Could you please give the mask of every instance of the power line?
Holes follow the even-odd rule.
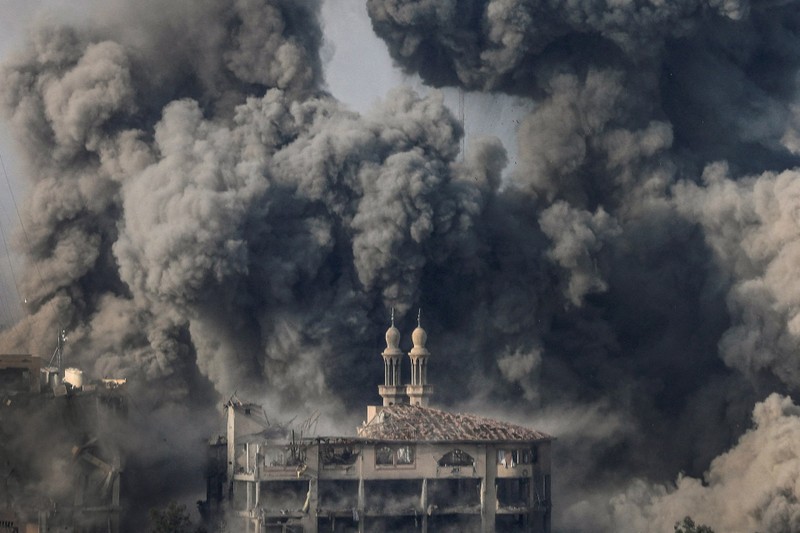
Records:
[[[33,258],[32,249],[29,237],[19,210],[15,195],[11,186],[2,155],[0,153],[0,165],[2,168],[5,179],[12,201],[25,241],[29,257]],[[41,284],[44,286],[44,281],[38,266],[34,261],[33,264],[39,278]]]
[[[0,220],[0,239],[6,257],[17,298],[17,305],[12,307],[9,302],[14,298],[8,298],[8,293],[4,294],[5,305],[1,305],[5,312],[7,323],[12,324],[15,320],[16,310],[19,310],[22,301],[22,297],[20,293],[19,283],[15,271],[11,254],[9,248],[8,241],[2,220]],[[3,169],[7,179],[7,173],[5,173],[5,168],[3,163]],[[3,283],[4,287],[7,284]]]
[[[17,294],[18,302],[22,302],[23,300],[19,290],[19,286],[16,274],[15,275],[13,264],[6,237],[5,231],[3,227],[2,221],[0,221],[0,240],[2,240],[2,243],[9,266],[10,271],[15,289]]]
[[[0,329],[12,324],[14,321],[9,306],[5,305],[6,298],[4,294],[0,296],[0,315],[3,315],[0,318]]]

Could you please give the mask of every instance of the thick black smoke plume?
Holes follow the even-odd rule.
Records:
[[[755,403],[770,392],[797,393],[800,375],[794,351],[800,331],[792,269],[800,231],[794,170],[800,147],[795,97],[800,21],[795,2],[559,2],[524,0],[367,1],[374,27],[398,63],[432,85],[511,93],[531,99],[535,106],[519,127],[519,164],[504,180],[505,151],[496,139],[475,140],[458,160],[461,126],[436,95],[423,98],[400,88],[364,116],[348,111],[325,91],[319,54],[322,37],[316,1],[119,2],[84,25],[37,24],[24,51],[1,67],[0,106],[24,149],[31,184],[24,212],[29,266],[24,283],[31,315],[2,336],[2,349],[47,353],[54,323],[71,330],[67,356],[94,374],[128,377],[142,386],[143,410],[156,410],[153,426],[142,438],[160,439],[175,417],[203,418],[219,396],[233,394],[265,402],[272,413],[322,411],[352,424],[380,378],[380,342],[390,307],[398,309],[404,331],[411,331],[413,308],[422,307],[433,354],[431,372],[440,403],[515,419],[559,435],[556,462],[557,529],[564,531],[660,531],[688,513],[700,514],[696,493],[713,504],[738,487],[732,461],[715,460],[705,487],[684,476],[675,488],[662,488],[681,471],[697,477],[743,433]],[[723,530],[785,531],[797,507],[773,496],[796,490],[797,472],[788,468],[782,485],[766,483],[760,500],[697,516]],[[773,396],[755,408],[755,426],[730,454],[743,454],[780,425],[796,433],[800,423],[790,400]],[[153,464],[183,448],[164,444]],[[765,465],[786,459],[777,453],[758,455]]]
[[[551,321],[540,333],[541,353],[525,361],[540,361],[533,383],[544,403],[566,397],[569,404],[599,401],[628,424],[605,441],[606,447],[576,454],[578,458],[591,457],[562,488],[573,495],[560,520],[565,529],[584,530],[591,522],[611,531],[664,531],[681,516],[680,494],[688,493],[684,479],[673,498],[654,499],[641,522],[625,512],[606,513],[602,506],[621,481],[634,475],[656,480],[681,470],[698,475],[737,436],[749,405],[769,391],[798,392],[797,302],[792,277],[798,228],[795,168],[798,164],[796,78],[800,57],[799,20],[796,2],[562,2],[511,0],[456,2],[367,0],[374,29],[388,44],[391,55],[405,70],[418,73],[431,85],[506,92],[531,98],[536,106],[521,124],[518,137],[520,161],[503,193],[525,198],[523,209],[548,239],[542,254],[558,272],[552,282],[561,289],[564,307],[547,314]],[[786,531],[796,527],[794,506],[779,501],[773,494],[743,506],[716,501],[704,518],[723,531]],[[724,477],[729,490],[743,489],[744,484],[720,458],[707,474],[715,492]],[[582,501],[571,483],[584,485],[586,479],[599,480]],[[572,464],[575,450],[569,436],[560,460]],[[768,432],[758,412],[754,436]],[[531,390],[529,371],[519,383],[523,391]]]

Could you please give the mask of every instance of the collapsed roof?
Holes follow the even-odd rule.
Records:
[[[365,439],[385,441],[418,441],[439,442],[443,441],[468,442],[498,442],[521,441],[530,442],[534,441],[553,440],[551,436],[539,431],[474,415],[451,413],[433,408],[416,405],[397,404],[385,407],[374,417],[358,430],[358,436]]]

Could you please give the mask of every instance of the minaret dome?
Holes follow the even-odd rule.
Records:
[[[391,325],[386,332],[385,336],[386,344],[386,348],[382,354],[385,357],[399,357],[403,355],[399,347],[399,345],[401,338],[401,332],[395,327],[394,320],[394,309],[392,309],[391,321]]]
[[[412,338],[413,346],[412,351],[423,351],[427,352],[426,346],[427,337],[427,333],[422,327],[418,327],[413,330],[412,334]]]
[[[425,357],[430,355],[426,347],[427,337],[427,333],[421,326],[421,310],[418,314],[418,324],[412,333],[412,340],[413,346],[409,354],[413,357]]]

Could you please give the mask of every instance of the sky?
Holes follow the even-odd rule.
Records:
[[[345,432],[360,422],[364,405],[375,400],[386,319],[394,308],[406,350],[418,309],[422,308],[438,405],[517,422],[554,434],[554,531],[667,531],[686,514],[723,532],[800,530],[800,411],[795,403],[800,385],[800,287],[795,276],[800,252],[800,77],[800,20],[795,2],[688,0],[683,2],[413,1],[216,0],[115,2],[1,2],[0,148],[26,230],[17,233],[16,285],[3,265],[3,301],[23,300],[25,311],[8,303],[0,350],[48,353],[54,323],[70,331],[66,357],[93,375],[126,377],[145,388],[141,440],[153,444],[147,460],[168,464],[171,451],[158,446],[165,433],[188,449],[189,439],[211,432],[218,402],[234,393],[265,405],[271,416],[289,418],[320,410],[329,432]],[[17,225],[16,211],[3,193],[3,232]],[[171,498],[187,487],[166,486],[135,494]],[[457,108],[462,92],[465,104],[463,125]],[[195,467],[189,454],[176,470]]]

